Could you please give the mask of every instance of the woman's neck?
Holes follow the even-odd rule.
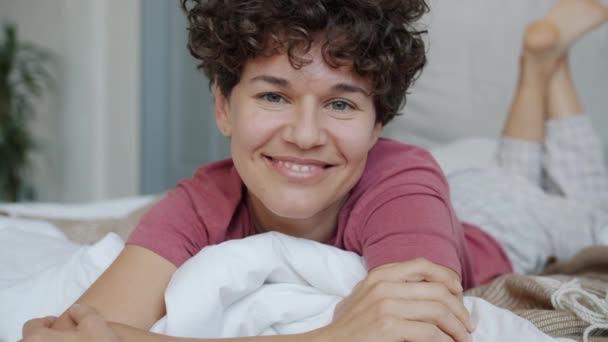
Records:
[[[328,242],[333,235],[337,226],[339,213],[341,208],[345,201],[342,200],[333,204],[329,207],[310,218],[302,219],[297,219],[282,217],[275,214],[266,208],[260,200],[247,191],[247,200],[256,232],[261,233],[273,231],[296,237],[303,238],[320,242]]]

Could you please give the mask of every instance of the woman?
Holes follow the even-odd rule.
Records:
[[[89,338],[99,332],[100,340],[147,341],[172,341],[180,339],[149,334],[145,331],[164,314],[163,292],[176,267],[207,245],[272,230],[331,244],[364,255],[370,274],[337,306],[333,322],[326,327],[303,335],[246,338],[242,340],[466,341],[473,328],[461,300],[462,287],[472,287],[505,272],[521,269],[515,248],[502,240],[501,229],[460,223],[451,206],[447,184],[434,160],[422,149],[378,138],[382,126],[393,118],[413,77],[424,64],[424,49],[419,32],[411,28],[426,9],[424,1],[351,1],[348,6],[332,2],[279,2],[233,1],[221,3],[199,2],[189,9],[191,50],[213,84],[216,120],[220,131],[231,138],[232,159],[203,167],[192,179],[184,181],[144,218],[130,238],[123,253],[77,302],[94,307],[100,314],[87,312],[94,324],[83,324],[78,313],[83,307],[72,308],[57,320],[50,318],[30,321],[24,328],[24,341],[37,337],[47,341]],[[543,141],[544,94],[563,94],[562,90],[551,90],[567,84],[557,77],[566,71],[558,62],[577,37],[606,21],[606,10],[596,1],[562,0],[545,18],[528,31],[523,52],[521,82],[504,132],[517,146],[521,140]],[[454,188],[452,195],[464,220],[476,223],[476,207],[468,211],[457,188],[468,192],[467,181],[478,176],[469,171],[451,176]],[[481,174],[517,169],[504,142],[500,171],[485,171]],[[537,114],[535,130],[522,119],[523,107]],[[579,112],[566,106],[566,112]],[[550,108],[562,104],[549,102]]]
[[[383,126],[397,114],[407,90],[425,62],[424,44],[414,23],[429,9],[423,0],[289,1],[242,0],[220,1],[182,1],[190,22],[189,48],[212,83],[218,129],[231,140],[231,159],[204,166],[191,178],[183,181],[145,216],[130,237],[123,252],[77,302],[94,307],[123,342],[144,339],[174,340],[149,334],[146,330],[165,314],[164,291],[175,269],[205,246],[272,230],[333,245],[363,255],[371,275],[339,306],[331,326],[302,335],[244,338],[256,340],[298,340],[375,339],[418,340],[433,337],[466,341],[472,328],[461,298],[462,286],[471,287],[475,280],[463,229],[450,204],[447,181],[429,153],[419,148],[379,138]],[[52,331],[73,327],[66,313],[53,324]],[[407,310],[386,309],[386,301],[407,303]],[[486,234],[476,228],[471,234]],[[31,337],[27,328],[25,340]],[[394,320],[394,327],[385,327]]]

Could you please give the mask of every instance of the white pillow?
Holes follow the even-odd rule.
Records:
[[[544,15],[548,9],[556,4],[558,0],[458,0],[430,0],[431,11],[423,20],[429,31],[428,40],[428,64],[411,91],[402,117],[398,117],[385,128],[385,135],[400,140],[431,147],[465,137],[483,137],[496,138],[500,133],[515,89],[523,34],[528,24]],[[573,77],[587,111],[592,117],[604,141],[608,141],[608,57],[608,24],[583,38],[574,48],[571,55]]]
[[[111,263],[121,251],[124,245],[122,239],[112,232],[92,246],[80,246],[70,241],[55,227],[44,222],[0,217],[0,304],[0,341],[16,341],[20,339],[22,325],[31,318],[60,314],[80,296]]]
[[[484,138],[468,138],[457,140],[451,143],[431,148],[430,151],[431,153],[447,176],[455,172],[473,168],[483,168],[493,164],[497,144],[497,140]]]

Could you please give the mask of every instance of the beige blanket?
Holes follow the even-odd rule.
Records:
[[[605,300],[608,288],[608,246],[595,246],[583,250],[570,261],[564,262],[552,260],[540,276],[527,276],[512,274],[502,276],[487,285],[468,290],[465,294],[480,297],[498,306],[509,310],[530,321],[542,331],[554,337],[564,337],[583,342],[583,333],[590,324],[586,322],[573,312],[568,305],[576,301],[571,299],[592,296],[603,303],[604,309],[608,311],[608,304]],[[569,291],[572,297],[562,296],[557,300],[555,304],[566,304],[561,308],[556,308],[552,303],[552,296],[557,298],[556,294],[564,293],[564,289],[576,287],[574,279],[580,284],[580,290]],[[589,341],[608,341],[608,330],[597,329],[591,333]],[[608,319],[605,314],[603,319]]]

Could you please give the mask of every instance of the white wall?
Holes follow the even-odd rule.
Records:
[[[35,180],[39,200],[69,202],[87,201],[138,194],[139,188],[140,116],[140,0],[1,0],[0,5],[0,20],[9,20],[17,24],[23,39],[48,47],[59,57],[60,66],[57,71],[58,85],[57,93],[48,95],[40,104],[34,127],[41,146],[35,157]]]
[[[516,88],[523,35],[527,26],[533,21],[543,17],[548,10],[556,4],[558,0],[457,0],[429,0],[431,11],[422,21],[429,30],[428,41],[428,64],[412,88],[403,116],[390,123],[385,130],[386,136],[429,147],[447,143],[465,137],[477,137],[496,138],[501,132]],[[575,44],[570,53],[571,72],[581,100],[604,143],[608,161],[608,114],[606,110],[608,102],[608,25],[604,25],[585,36]],[[608,6],[608,0],[601,1]]]

